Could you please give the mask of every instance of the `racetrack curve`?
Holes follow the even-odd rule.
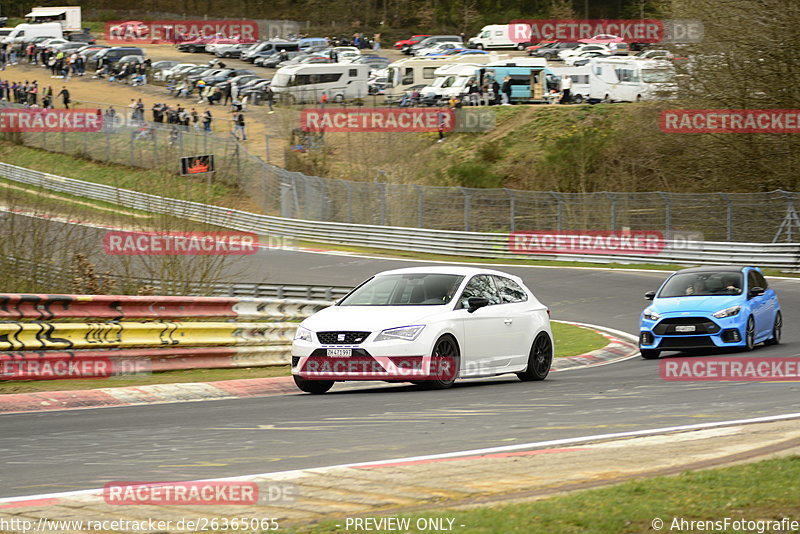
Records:
[[[100,487],[110,480],[177,480],[222,477],[428,454],[623,431],[800,412],[798,383],[759,383],[667,382],[658,378],[658,362],[636,359],[616,364],[553,374],[542,383],[523,383],[511,376],[457,383],[453,390],[423,391],[404,385],[374,387],[371,383],[321,396],[299,395],[0,416],[0,498]],[[666,273],[654,272],[563,268],[497,267],[520,276],[551,310],[555,319],[587,322],[635,333],[646,290],[656,289]],[[280,250],[272,250],[238,260],[246,281],[352,286],[377,271],[419,264],[415,262]],[[784,344],[774,347],[759,347],[751,356],[797,356],[800,338],[796,313],[800,303],[800,281],[773,279],[785,316]]]

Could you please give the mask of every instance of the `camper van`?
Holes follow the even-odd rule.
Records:
[[[370,67],[365,64],[348,64],[331,63],[327,64],[301,64],[288,66],[278,69],[272,80],[271,87],[277,99],[290,104],[297,103],[319,103],[323,94],[327,95],[328,100],[332,102],[341,102],[349,100],[365,98],[368,94],[368,86]]]
[[[275,40],[268,41],[262,41],[241,54],[241,59],[246,61],[253,62],[259,57],[263,57],[272,55],[281,51],[291,52],[300,50],[300,46],[297,41]]]
[[[644,100],[650,100],[674,98],[677,89],[675,69],[671,62],[660,60],[642,60],[620,57],[610,57],[606,58],[592,58],[589,63],[590,71],[590,102],[636,102]]]
[[[46,37],[59,38],[63,38],[63,33],[61,24],[56,22],[52,23],[32,24],[18,24],[7,36],[3,38],[2,43],[8,44],[25,41],[41,36]]]
[[[64,7],[34,7],[26,16],[31,23],[38,24],[56,22],[60,24],[63,31],[68,33],[75,32],[79,33],[83,31],[81,17],[81,6],[66,6]]]
[[[502,86],[506,77],[510,77],[511,91],[510,103],[540,103],[547,102],[547,68],[543,66],[496,66],[491,64],[478,68],[475,73],[477,83],[481,86],[487,82],[491,85],[494,80]]]
[[[516,43],[511,40],[509,33],[509,24],[503,25],[489,25],[483,27],[476,37],[469,39],[468,43],[470,48],[484,49],[493,48],[515,48],[518,50],[524,50],[528,44],[526,43]]]
[[[431,57],[416,57],[395,61],[388,66],[388,81],[385,91],[386,98],[389,102],[401,99],[406,93],[416,87],[420,89],[431,84],[436,77],[435,72],[439,67],[452,64],[486,64],[497,60],[499,56],[494,53],[483,55],[473,55],[454,57],[447,56]]]
[[[452,97],[460,97],[467,93],[468,89],[467,85],[469,81],[475,79],[475,70],[481,66],[476,63],[454,63],[438,67],[434,72],[435,79],[427,86],[420,90],[423,99],[433,101],[444,100],[448,100]]]
[[[590,89],[590,65],[576,67],[548,67],[548,90],[561,91],[561,81],[565,75],[569,75],[572,81],[571,96],[572,103],[578,104],[589,101]]]

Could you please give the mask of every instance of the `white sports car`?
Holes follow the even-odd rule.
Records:
[[[458,378],[469,378],[514,373],[522,380],[543,380],[548,375],[553,357],[553,345],[548,310],[516,276],[493,270],[467,267],[419,267],[382,272],[365,281],[334,305],[307,318],[297,329],[292,348],[292,371],[296,384],[302,391],[318,394],[328,391],[336,381],[364,380],[405,381],[427,385],[433,388],[448,388]]]

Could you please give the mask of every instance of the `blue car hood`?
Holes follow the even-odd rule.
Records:
[[[742,304],[742,295],[715,295],[713,296],[685,296],[656,299],[651,307],[655,311],[661,314],[688,312],[699,312],[712,313],[730,307]]]

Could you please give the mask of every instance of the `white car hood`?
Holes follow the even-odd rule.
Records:
[[[367,331],[374,332],[396,327],[426,324],[432,316],[439,315],[453,308],[453,303],[445,305],[419,306],[332,306],[318,312],[301,323],[303,327],[315,332],[322,331]]]

